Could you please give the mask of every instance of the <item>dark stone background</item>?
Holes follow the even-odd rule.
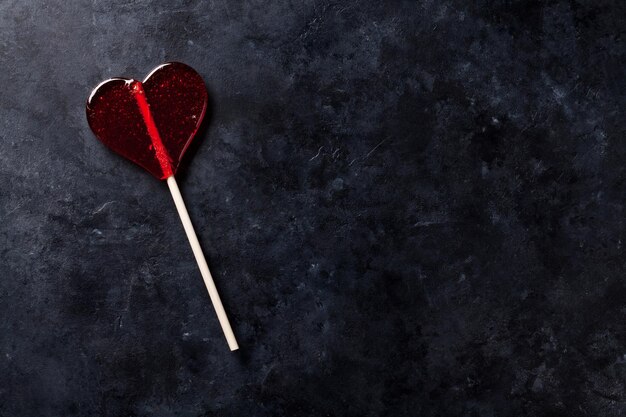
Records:
[[[626,213],[625,66],[626,2],[549,2],[380,1],[122,1],[2,0],[0,12],[0,416],[621,416],[626,414]],[[84,116],[84,101],[100,80],[114,76],[141,77],[166,59],[187,62],[205,78],[212,98],[210,116],[178,179],[242,348],[234,354],[227,349],[166,185],[109,151],[92,136]]]

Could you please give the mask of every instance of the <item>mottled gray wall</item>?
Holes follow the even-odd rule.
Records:
[[[625,15],[624,1],[567,2],[361,1],[122,1],[2,0],[0,10],[0,416],[475,416],[620,416],[626,414],[626,256]],[[206,126],[188,155],[178,179],[242,349],[234,355],[228,351],[166,186],[106,149],[90,134],[83,107],[91,88],[111,76],[141,77],[166,59],[187,62],[204,77],[212,97]]]

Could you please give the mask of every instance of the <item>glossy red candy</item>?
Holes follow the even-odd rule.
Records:
[[[198,129],[206,110],[208,97],[206,88],[200,75],[187,65],[175,62],[161,64],[149,74],[143,82],[131,79],[115,78],[105,81],[95,88],[87,102],[87,118],[90,126],[97,138],[114,151],[143,167],[158,179],[165,179],[175,173],[183,155]]]

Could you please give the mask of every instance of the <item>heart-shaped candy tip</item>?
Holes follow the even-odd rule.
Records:
[[[124,78],[114,78],[103,82],[95,88],[88,99],[86,111],[89,125],[97,138],[114,151],[144,168],[157,178],[164,179],[175,174],[183,155],[200,126],[206,110],[208,98],[206,87],[200,75],[189,66],[176,62],[161,64],[151,72],[143,82]]]

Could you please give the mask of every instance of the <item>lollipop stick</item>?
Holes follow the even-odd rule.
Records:
[[[193,252],[215,310],[229,347],[232,352],[239,348],[236,340],[212,277],[192,224],[174,176],[171,176],[166,179],[168,185],[186,233]]]

